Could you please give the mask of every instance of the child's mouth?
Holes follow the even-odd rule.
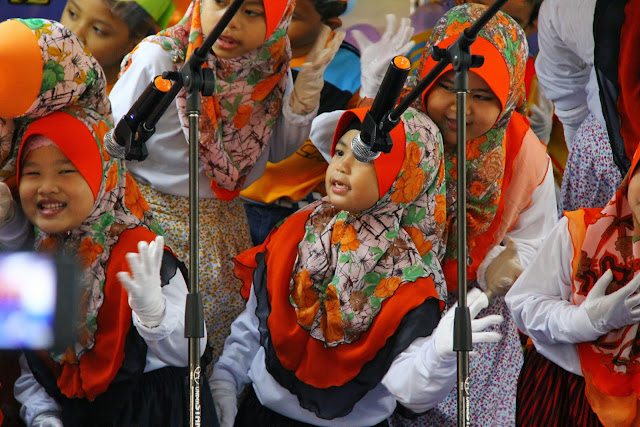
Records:
[[[350,187],[337,180],[333,180],[332,182],[331,189],[334,194],[344,194],[350,190]]]
[[[55,215],[64,209],[67,205],[66,203],[58,202],[41,202],[37,204],[41,214],[41,215],[46,216],[51,216]]]
[[[227,36],[220,36],[217,40],[215,44],[216,44],[216,46],[222,49],[229,50],[236,48],[238,46],[238,42],[234,39]]]

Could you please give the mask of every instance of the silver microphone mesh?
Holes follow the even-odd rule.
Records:
[[[114,129],[110,129],[105,135],[103,141],[103,145],[105,150],[110,156],[121,159],[125,159],[125,147],[117,143],[113,137]]]
[[[360,132],[353,139],[351,143],[351,150],[353,154],[357,161],[365,163],[370,163],[380,156],[380,152],[371,151],[369,147],[362,141]]]

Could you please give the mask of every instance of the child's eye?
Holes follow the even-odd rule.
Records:
[[[35,171],[25,171],[21,174],[24,176],[38,176],[39,174],[39,172]]]
[[[69,174],[79,172],[75,169],[64,169],[60,170],[59,174]]]
[[[340,157],[344,155],[344,151],[342,150],[336,149],[334,153],[334,156],[338,156]]]
[[[264,14],[264,12],[260,10],[256,10],[246,9],[245,12],[246,15],[253,17],[263,16]]]
[[[75,20],[77,17],[77,13],[71,10],[72,9],[67,9],[67,13],[71,19]]]
[[[453,93],[454,89],[453,85],[447,82],[439,82],[438,85],[442,88]]]
[[[475,94],[473,95],[474,99],[481,101],[491,101],[494,99],[493,96],[489,95],[479,94]]]
[[[228,5],[228,0],[214,0],[214,3],[219,6],[222,7],[227,7]]]
[[[96,33],[98,35],[103,37],[108,35],[108,33],[99,27],[97,26],[93,26],[92,28],[95,34]]]

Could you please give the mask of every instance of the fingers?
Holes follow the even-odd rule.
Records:
[[[482,331],[491,326],[498,325],[504,321],[504,317],[500,315],[489,315],[482,318],[472,320],[471,327],[473,332],[477,332]]]
[[[593,287],[588,294],[593,294],[596,296],[605,294],[606,289],[611,282],[613,277],[612,271],[609,268],[596,282]]]
[[[360,50],[361,51],[365,50],[368,46],[372,44],[372,43],[361,30],[352,30],[351,35],[355,41],[357,45],[357,46]]]
[[[502,335],[497,332],[473,332],[472,335],[472,343],[493,342],[498,342],[502,339]]]
[[[386,27],[384,32],[382,36],[381,37],[382,40],[390,40],[392,35],[395,33],[396,27],[397,17],[393,14],[388,14],[385,16],[386,20]]]
[[[415,42],[411,40],[408,42],[398,50],[398,54],[405,56],[406,56],[415,45]]]
[[[121,271],[123,272],[117,272],[116,276],[120,281],[123,286],[127,291],[129,294],[133,293],[137,289],[137,285],[136,283],[128,272]]]
[[[313,62],[317,54],[324,49],[331,34],[332,29],[328,26],[323,24],[322,28],[317,37],[311,50],[309,54],[309,61]]]
[[[468,295],[468,301],[471,320],[477,316],[480,311],[488,306],[488,300],[487,295],[475,287]]]

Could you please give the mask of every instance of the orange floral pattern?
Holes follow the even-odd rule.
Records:
[[[82,261],[82,265],[84,269],[90,266],[104,250],[102,246],[98,243],[93,242],[91,238],[87,237],[83,239],[78,250],[78,256]]]
[[[291,54],[286,31],[292,15],[294,1],[290,0],[284,9],[279,23],[262,45],[238,57],[225,59],[210,54],[204,64],[216,74],[216,83],[213,96],[203,99],[203,116],[199,122],[201,139],[199,149],[200,158],[206,171],[216,184],[211,187],[225,189],[227,200],[236,197],[243,186],[246,177],[263,153],[281,111],[281,104],[287,82]],[[183,19],[176,25],[146,39],[142,43],[154,43],[160,45],[173,58],[181,58],[174,62],[174,71],[179,70],[195,49],[203,43],[201,18],[200,13],[202,0],[195,0],[188,9]],[[189,135],[186,92],[183,88],[175,99],[184,135]],[[273,2],[264,2],[265,8],[279,7]],[[133,58],[129,54],[122,62],[130,63]]]
[[[446,293],[439,258],[444,252],[445,221],[436,221],[434,212],[441,211],[440,216],[445,217],[444,166],[442,142],[432,121],[414,109],[409,109],[402,117],[403,133],[395,134],[394,144],[405,144],[404,159],[393,158],[396,164],[376,164],[376,169],[389,167],[399,173],[389,189],[371,209],[358,213],[340,211],[327,200],[319,201],[305,209],[312,210],[305,225],[306,236],[298,246],[298,256],[292,275],[290,286],[290,301],[296,310],[298,324],[309,331],[310,335],[330,347],[353,342],[368,329],[386,299],[392,298],[397,289],[428,275],[433,277],[442,298]],[[399,140],[398,134],[406,136],[404,140]]]
[[[478,32],[478,37],[488,41],[500,54],[508,70],[510,83],[508,94],[500,94],[507,100],[494,126],[484,134],[466,143],[467,199],[468,243],[470,248],[475,246],[474,241],[487,231],[495,220],[502,194],[502,182],[505,171],[505,149],[503,145],[505,131],[514,111],[524,103],[524,75],[528,51],[525,34],[519,26],[506,14],[499,13]],[[438,21],[424,49],[425,53],[422,57],[417,71],[417,75],[425,75],[434,64],[426,61],[431,47],[451,37],[456,37],[486,10],[486,5],[466,4],[450,10],[443,18]],[[446,211],[448,224],[446,253],[442,262],[457,259],[457,248],[456,203],[457,197],[457,150],[446,150],[445,155],[445,173],[447,205]],[[490,248],[486,247],[483,251],[475,252],[474,259],[468,261],[470,265],[476,266]],[[469,271],[469,277],[475,277],[475,267]],[[447,277],[448,282],[457,283],[457,278]],[[438,220],[442,219],[442,211],[436,210]],[[483,54],[479,47],[473,53],[479,55]]]
[[[126,173],[126,182],[125,201],[125,205],[135,216],[139,218],[143,218],[145,212],[149,211],[149,206],[143,197],[140,191],[135,182],[129,173]]]

